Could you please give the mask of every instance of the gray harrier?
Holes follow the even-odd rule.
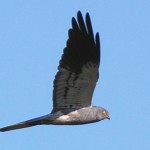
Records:
[[[58,67],[58,71],[55,77],[54,83],[53,98],[53,109],[51,113],[40,117],[29,120],[5,127],[1,128],[0,129],[1,132],[12,130],[29,127],[32,126],[45,124],[46,125],[78,125],[91,123],[100,121],[104,119],[109,119],[109,114],[107,110],[101,107],[95,106],[91,106],[92,97],[95,86],[99,76],[99,72],[98,72],[100,61],[100,42],[99,35],[97,32],[95,38],[94,37],[90,17],[88,13],[86,15],[85,23],[80,10],[77,14],[77,21],[73,16],[72,21],[72,28],[68,32],[69,37]]]

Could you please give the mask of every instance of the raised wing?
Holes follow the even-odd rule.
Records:
[[[77,14],[77,22],[74,17],[73,19],[72,17],[72,29],[70,29],[68,33],[69,35],[66,48],[64,48],[64,52],[58,66],[58,71],[55,77],[54,83],[53,98],[53,112],[60,110],[69,109],[76,109],[84,107],[90,106],[94,89],[99,75],[98,70],[100,62],[100,44],[99,35],[97,32],[95,39],[94,39],[92,27],[90,17],[88,13],[86,15],[86,26],[85,24],[81,13],[80,10]]]

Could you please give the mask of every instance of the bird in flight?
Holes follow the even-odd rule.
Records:
[[[94,38],[92,26],[90,18],[89,13],[86,13],[85,22],[83,19],[82,15],[79,10],[77,14],[77,19],[72,18],[72,28],[68,32],[68,39],[66,45],[64,49],[63,54],[59,63],[58,70],[54,80],[53,99],[53,108],[50,114],[39,117],[22,122],[12,125],[1,128],[0,129],[1,132],[23,128],[29,127],[37,125],[78,125],[92,123],[100,121],[106,119],[110,119],[109,114],[107,110],[99,106],[92,106],[91,103],[94,90],[99,77],[100,53],[100,44],[99,33],[96,33],[96,36]]]

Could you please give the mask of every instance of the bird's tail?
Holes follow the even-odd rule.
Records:
[[[12,125],[0,128],[0,131],[2,132],[18,129],[25,128],[37,125],[46,124],[47,124],[48,120],[49,116],[50,117],[49,113],[48,115],[43,116],[32,119],[22,122]]]

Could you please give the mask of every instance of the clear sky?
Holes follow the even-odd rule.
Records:
[[[100,77],[93,98],[93,104],[101,106],[107,109],[111,115],[111,120],[106,120],[93,124],[78,126],[37,126],[29,128],[0,133],[0,149],[3,150],[82,150],[150,150],[150,0],[127,0],[123,1],[119,0],[98,0],[85,1],[77,0],[72,2],[68,1],[30,0],[1,0],[0,3],[0,127],[12,124],[43,115],[48,114],[52,108],[52,100],[53,80],[57,71],[57,67],[68,37],[68,30],[71,26],[71,18],[76,15],[79,9],[85,17],[86,12],[90,12],[94,33],[99,32],[101,40],[101,55]]]

